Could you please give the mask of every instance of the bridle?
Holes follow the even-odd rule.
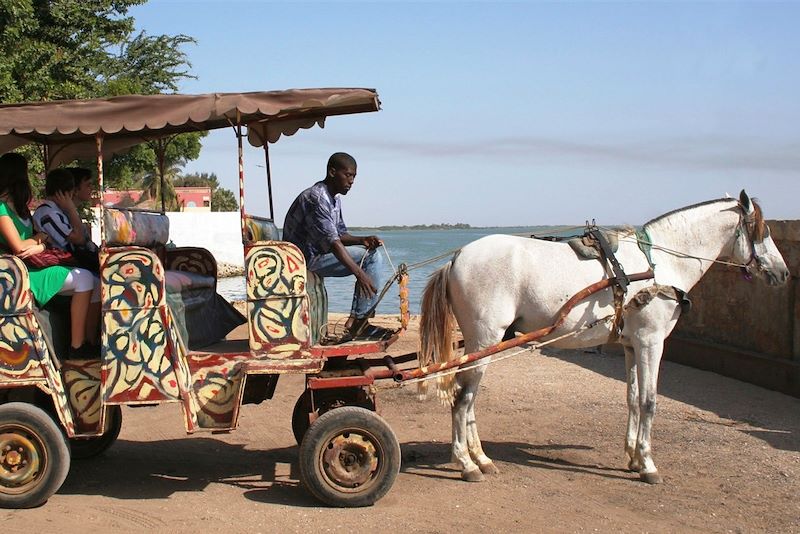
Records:
[[[742,216],[736,231],[735,236],[738,240],[743,234],[748,240],[750,252],[750,256],[747,262],[739,266],[746,279],[752,279],[753,269],[754,263],[757,270],[764,271],[763,260],[756,250],[756,242],[755,238],[757,221],[756,213],[755,209],[750,213],[747,212],[740,202],[739,206],[742,211]],[[769,235],[767,228],[765,237]]]

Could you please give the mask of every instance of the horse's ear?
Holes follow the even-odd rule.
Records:
[[[747,194],[745,190],[743,189],[740,194],[740,197],[739,201],[744,209],[745,213],[749,214],[753,212],[754,208],[750,198]]]

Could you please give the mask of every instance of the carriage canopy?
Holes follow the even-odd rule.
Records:
[[[236,93],[130,95],[101,99],[71,100],[0,105],[0,154],[32,142],[45,145],[48,156],[48,167],[78,159],[93,159],[96,155],[95,139],[99,134],[103,139],[103,152],[105,156],[122,153],[138,144],[186,132],[211,130],[234,125],[247,125],[249,143],[256,147],[278,140],[281,135],[292,135],[299,130],[317,125],[323,128],[326,116],[376,111],[381,107],[377,92],[372,89],[348,88],[325,88]]]

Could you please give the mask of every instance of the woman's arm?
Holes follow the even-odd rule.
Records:
[[[10,216],[6,215],[0,215],[0,233],[7,243],[9,248],[13,254],[22,257],[26,257],[31,254],[43,251],[45,247],[44,243],[45,239],[41,233],[37,233],[34,237],[22,240],[16,227]],[[24,251],[28,253],[23,255]]]

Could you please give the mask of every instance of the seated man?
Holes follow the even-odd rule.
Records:
[[[367,320],[374,312],[373,308],[377,300],[377,292],[382,283],[382,257],[376,249],[383,243],[377,236],[358,237],[349,234],[341,213],[341,195],[346,195],[352,186],[356,176],[357,164],[353,157],[345,153],[335,153],[328,160],[326,177],[301,193],[288,210],[283,228],[283,239],[297,245],[305,256],[308,269],[322,277],[339,277],[355,275],[356,283],[350,315],[347,323],[348,333],[346,337],[353,338],[365,331],[369,325]]]

